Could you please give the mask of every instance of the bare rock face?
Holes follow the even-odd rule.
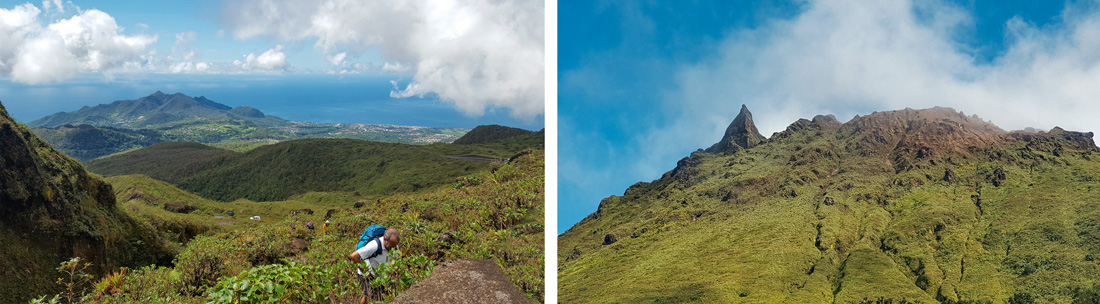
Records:
[[[895,111],[877,112],[862,117],[858,116],[843,125],[842,129],[861,138],[858,149],[868,154],[888,153],[900,151],[910,151],[918,158],[926,157],[928,153],[939,154],[958,152],[964,153],[973,147],[985,147],[1007,141],[1007,132],[975,116],[967,116],[950,108],[942,107],[935,107],[930,109],[917,110],[909,109]]]
[[[501,269],[494,261],[485,259],[467,259],[449,262],[437,267],[431,275],[394,299],[393,303],[443,303],[466,304],[531,303],[530,299],[508,280]]]
[[[731,124],[727,128],[722,139],[717,143],[706,150],[706,152],[713,153],[730,153],[745,149],[751,148],[764,142],[765,138],[760,134],[753,121],[751,114],[745,105],[742,105],[740,112]]]

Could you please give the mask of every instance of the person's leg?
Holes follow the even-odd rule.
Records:
[[[363,289],[363,295],[362,295],[360,303],[362,304],[366,304],[369,296],[370,285],[369,284],[365,279],[363,275],[359,274],[357,274]]]

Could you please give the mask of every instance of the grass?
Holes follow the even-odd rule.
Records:
[[[117,175],[144,174],[157,179],[177,184],[184,189],[218,201],[245,199],[256,201],[275,201],[310,192],[342,192],[357,193],[365,199],[402,192],[428,191],[446,185],[453,178],[489,169],[490,163],[449,158],[448,155],[479,155],[502,158],[514,156],[522,147],[492,144],[470,145],[441,144],[421,146],[342,139],[304,139],[266,145],[241,153],[218,149],[195,143],[160,143],[147,148],[96,160],[89,163],[90,170],[110,176]]]
[[[598,211],[559,236],[559,301],[566,303],[704,302],[715,303],[858,303],[866,301],[924,303],[1003,302],[1018,294],[1032,298],[1037,303],[1069,303],[1092,295],[1078,292],[1100,284],[1100,262],[1085,257],[1098,254],[1100,229],[1100,187],[1093,182],[1100,176],[1100,160],[1094,151],[1061,147],[1055,156],[1056,145],[1036,148],[1023,141],[974,152],[945,155],[929,159],[907,159],[911,167],[898,173],[894,155],[863,155],[847,148],[852,137],[810,128],[733,155],[693,154],[696,165],[677,168],[658,180],[604,200]],[[617,241],[606,245],[609,234]]]

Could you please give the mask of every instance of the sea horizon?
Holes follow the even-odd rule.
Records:
[[[97,74],[86,74],[62,84],[30,85],[9,82],[0,86],[0,102],[18,122],[25,123],[60,112],[76,111],[83,107],[141,98],[158,91],[168,94],[181,93],[194,97],[202,96],[219,103],[232,107],[244,105],[259,109],[266,114],[289,120],[323,123],[353,123],[471,129],[479,125],[495,124],[537,131],[544,128],[545,120],[543,114],[529,120],[510,116],[510,108],[488,108],[483,115],[476,117],[466,115],[434,94],[421,97],[399,98],[389,97],[395,80],[401,88],[412,79],[408,76],[385,74],[350,75],[314,74],[274,75],[187,75],[165,74],[137,75],[116,75],[110,78]]]

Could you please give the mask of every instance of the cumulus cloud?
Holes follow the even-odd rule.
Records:
[[[0,75],[10,76],[13,81],[31,84],[37,84],[64,80],[79,72],[101,72],[108,74],[112,68],[120,67],[129,62],[139,60],[146,47],[157,41],[157,36],[137,35],[129,36],[121,34],[122,30],[109,14],[94,9],[80,12],[70,18],[58,20],[46,26],[40,24],[39,15],[43,12],[29,2],[10,9],[0,9]],[[42,3],[45,8],[63,11],[65,7],[58,1]]]
[[[245,60],[236,60],[232,63],[243,71],[262,71],[275,72],[285,70],[288,65],[286,61],[286,54],[282,51],[283,47],[282,45],[276,45],[275,47],[264,52],[259,55],[252,53],[243,56]]]
[[[806,2],[803,13],[789,20],[772,20],[760,28],[732,30],[707,59],[677,69],[673,90],[663,97],[662,111],[673,112],[671,123],[647,126],[637,140],[640,160],[635,170],[637,175],[654,177],[667,170],[675,160],[690,151],[715,143],[743,104],[748,104],[758,126],[765,135],[783,130],[790,122],[818,114],[834,114],[842,121],[874,111],[945,106],[979,116],[1009,130],[1031,127],[1048,129],[1058,125],[1069,130],[1100,131],[1093,113],[1100,113],[1100,54],[1100,12],[1071,5],[1062,14],[1061,25],[1038,27],[1018,18],[1007,21],[1008,40],[1006,53],[989,61],[978,58],[956,37],[974,23],[966,11],[948,4],[901,1],[845,1],[823,0]]]
[[[543,1],[501,1],[479,0],[462,2],[421,0],[389,1],[326,0],[320,1],[289,0],[285,1],[252,0],[232,3],[224,11],[223,18],[236,38],[241,39],[263,36],[284,40],[316,39],[315,47],[327,53],[339,48],[359,53],[376,46],[385,58],[409,67],[413,74],[413,81],[405,87],[395,89],[392,95],[404,97],[419,96],[434,93],[443,100],[455,103],[458,108],[471,115],[480,115],[490,106],[510,108],[515,117],[533,117],[543,113],[544,74],[543,53]]]

